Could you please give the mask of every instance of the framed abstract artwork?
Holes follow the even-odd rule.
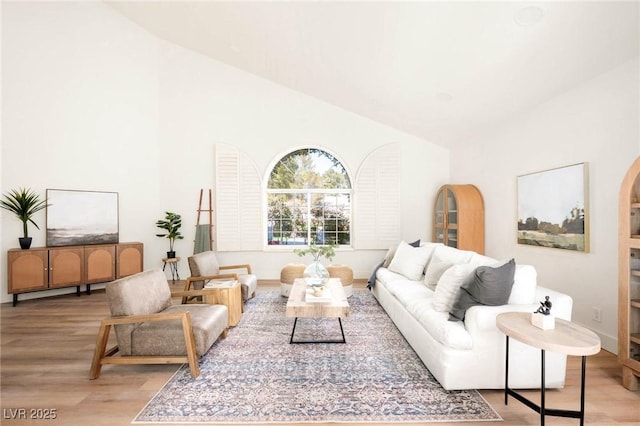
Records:
[[[47,246],[59,246],[119,243],[118,204],[118,192],[104,192],[69,190],[47,189],[46,230]]]
[[[524,175],[517,177],[518,220],[517,227],[517,240],[519,244],[523,244],[586,252],[589,251],[588,177],[588,163],[579,163],[572,165]]]

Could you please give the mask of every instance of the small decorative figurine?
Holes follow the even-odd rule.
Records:
[[[545,300],[540,302],[540,305],[536,311],[531,314],[531,323],[535,326],[544,330],[549,330],[555,328],[555,319],[551,312],[552,303],[549,296],[545,296]]]
[[[544,302],[540,301],[540,306],[535,313],[540,313],[544,315],[550,315],[550,311],[552,306],[552,304],[549,299],[549,296],[545,296],[545,300]]]

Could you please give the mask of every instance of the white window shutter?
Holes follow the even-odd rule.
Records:
[[[399,241],[401,237],[400,212],[400,156],[398,144],[390,144],[381,147],[369,154],[357,172],[354,194],[354,249],[385,249]]]
[[[216,148],[215,191],[215,227],[216,233],[215,242],[217,251],[249,251],[262,249],[262,198],[261,183],[257,168],[247,154],[227,145],[217,144]]]

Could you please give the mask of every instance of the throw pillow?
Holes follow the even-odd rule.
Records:
[[[519,265],[516,265],[516,267],[513,286],[511,292],[508,302],[508,304],[527,304],[536,303],[535,295],[537,284],[537,273],[535,268],[531,265]]]
[[[507,303],[509,299],[514,281],[515,269],[516,269],[515,260],[511,260],[502,265],[497,267],[481,266],[477,268],[470,274],[462,285],[450,312],[449,321],[463,321],[467,310],[472,306],[479,305],[499,306]]]
[[[382,265],[383,267],[388,268],[397,250],[398,246],[399,245],[394,245],[389,248]],[[419,247],[421,243],[420,239],[417,240],[411,243],[409,243],[410,246],[415,247]]]
[[[464,264],[468,263],[474,252],[460,250],[443,245],[438,245],[435,249],[427,267],[425,273],[425,277],[424,284],[429,288],[434,290],[444,272],[454,265],[459,264]]]
[[[435,288],[434,295],[432,301],[433,309],[439,312],[449,312],[452,308],[460,288],[463,284],[466,278],[473,272],[475,268],[473,265],[465,264],[458,264],[450,267],[443,273]]]
[[[395,254],[388,268],[391,271],[402,275],[410,280],[416,281],[422,279],[423,272],[428,261],[432,250],[428,247],[414,247],[402,241],[398,246]]]

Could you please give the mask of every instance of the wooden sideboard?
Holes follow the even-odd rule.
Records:
[[[13,295],[13,306],[17,304],[19,294],[24,293],[76,286],[77,295],[80,295],[80,285],[86,285],[89,294],[91,284],[107,282],[143,271],[143,244],[138,242],[97,245],[50,247],[42,247],[25,250],[19,249],[9,249],[8,254],[8,293]]]

